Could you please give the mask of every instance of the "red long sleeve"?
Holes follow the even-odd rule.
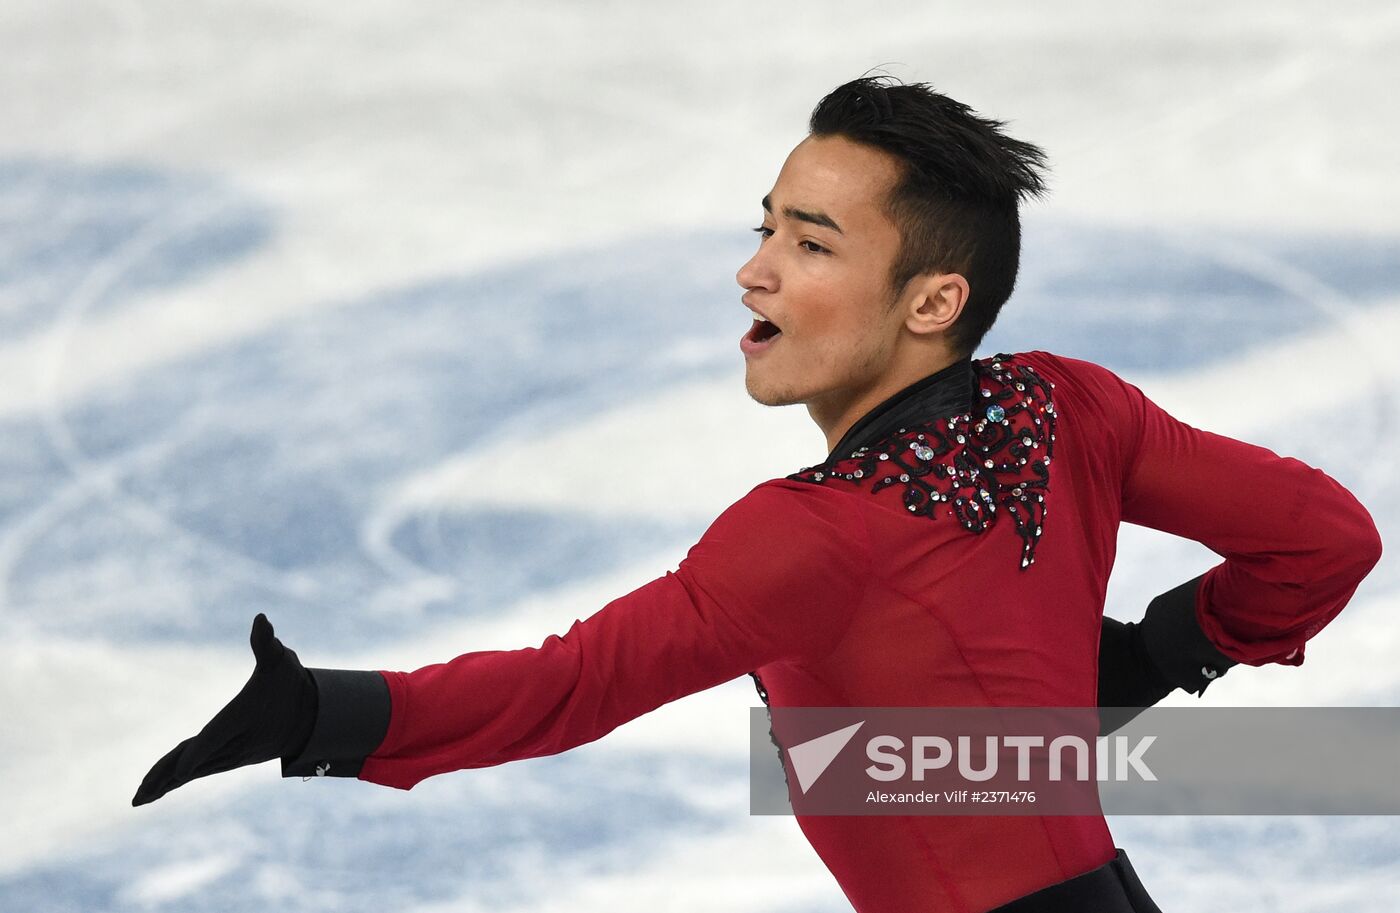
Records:
[[[405,789],[436,773],[558,753],[601,737],[618,726],[664,704],[781,660],[812,661],[832,651],[861,603],[871,557],[861,518],[849,497],[799,482],[776,480],[758,486],[715,521],[676,569],[613,601],[585,621],[576,621],[563,636],[551,635],[537,648],[471,652],[411,673],[385,672],[393,703],[389,730],[378,750],[366,760],[360,778]]]
[[[1122,456],[1122,520],[1199,541],[1225,559],[1206,574],[1197,596],[1197,617],[1205,634],[1224,654],[1250,665],[1303,663],[1306,642],[1340,612],[1381,555],[1381,541],[1371,516],[1352,494],[1322,471],[1262,447],[1201,430],[1175,419],[1133,386],[1102,367],[1076,359],[1057,357],[1085,384],[1098,386],[1096,399],[1103,404],[1107,426],[1119,429],[1116,442]]]

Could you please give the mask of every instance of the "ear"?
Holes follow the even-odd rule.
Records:
[[[965,277],[958,273],[947,274],[921,274],[913,278],[906,289],[903,303],[906,327],[919,336],[947,332],[959,318],[970,293],[970,287]]]

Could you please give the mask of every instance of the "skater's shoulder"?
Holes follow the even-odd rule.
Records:
[[[1011,364],[1023,366],[1057,375],[1074,376],[1085,374],[1114,373],[1109,369],[1096,362],[1058,352],[1040,349],[1035,349],[1010,353],[1002,353],[975,359],[973,364],[983,370],[989,369],[997,370],[1001,364]]]
[[[1107,395],[1117,395],[1128,382],[1114,370],[1096,361],[1047,350],[1031,350],[979,359],[974,362],[983,372],[1000,364],[1009,363],[1031,371],[1046,380],[1052,388],[1061,385],[1065,388],[1061,395],[1067,394],[1072,398],[1082,396],[1097,398]]]

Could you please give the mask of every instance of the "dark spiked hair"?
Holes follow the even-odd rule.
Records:
[[[820,101],[810,116],[809,130],[813,136],[838,136],[883,150],[900,161],[901,172],[885,201],[885,210],[900,232],[901,242],[889,280],[897,295],[913,277],[926,273],[960,273],[971,287],[963,312],[949,332],[949,345],[962,357],[970,356],[987,333],[1014,287],[1019,262],[1020,240],[1019,200],[1044,194],[1045,153],[1038,147],[1003,134],[1004,122],[979,117],[971,108],[933,90],[927,83],[903,84],[890,76],[861,77],[837,88]]]

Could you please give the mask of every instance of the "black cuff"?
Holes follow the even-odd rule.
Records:
[[[296,758],[282,758],[282,776],[324,776],[357,777],[365,759],[379,747],[387,733],[390,716],[391,700],[387,684],[379,672],[308,668],[316,685],[318,694],[316,719],[309,738]]]
[[[1188,692],[1201,696],[1212,681],[1221,676],[1238,662],[1220,651],[1207,637],[1198,623],[1195,608],[1199,587],[1205,575],[1203,574],[1153,599],[1147,609],[1141,625],[1146,652],[1166,680]]]
[[[1099,649],[1098,699],[1101,736],[1121,727],[1147,708],[1153,706],[1173,691],[1175,686],[1164,678],[1148,655],[1143,641],[1141,625],[1122,622],[1108,616],[1103,616]]]

